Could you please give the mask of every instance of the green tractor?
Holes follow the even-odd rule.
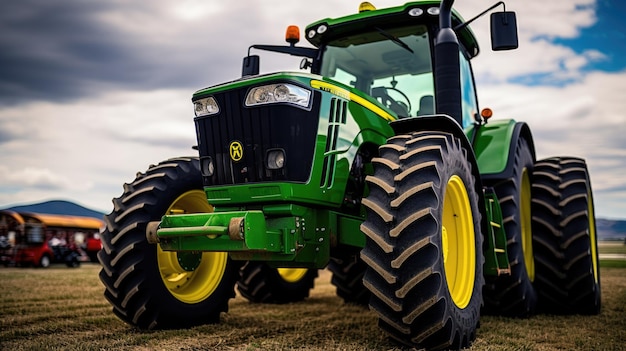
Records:
[[[379,326],[401,344],[432,349],[467,347],[475,338],[481,313],[522,317],[538,312],[596,314],[600,312],[600,284],[592,193],[585,160],[567,156],[537,161],[531,131],[526,123],[503,119],[488,121],[490,109],[480,111],[470,61],[480,50],[468,23],[504,3],[500,2],[467,22],[452,8],[453,0],[422,0],[383,10],[364,2],[356,15],[317,21],[306,28],[305,35],[312,47],[298,47],[299,29],[288,27],[286,46],[252,45],[244,60],[242,79],[196,91],[193,95],[198,156],[170,159],[152,166],[125,187],[106,220],[99,256],[104,293],[119,318],[141,329],[180,328],[219,321],[236,289],[251,302],[287,303],[307,298],[319,270],[328,267],[338,295],[347,302],[368,305],[379,316]],[[492,50],[514,49],[518,45],[515,13],[505,11],[491,13]],[[259,56],[250,54],[251,48],[302,57],[301,72],[259,75]]]

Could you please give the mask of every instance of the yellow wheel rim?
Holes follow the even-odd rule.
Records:
[[[593,204],[591,191],[589,190],[587,195],[588,211],[589,228],[590,244],[592,259],[593,271],[595,283],[597,284],[599,283],[598,264],[598,258],[596,232],[594,207]]]
[[[530,178],[527,170],[525,167],[522,174],[522,179],[520,199],[520,209],[521,233],[522,247],[527,274],[531,282],[533,282],[535,278],[535,268],[532,244],[532,232],[531,225],[532,227],[531,206],[531,187]]]
[[[460,177],[455,175],[451,177],[447,184],[443,206],[442,243],[442,247],[446,282],[453,301],[457,307],[464,308],[468,305],[471,299],[475,282],[476,254],[474,224],[471,206],[465,185]]]
[[[306,274],[308,270],[309,269],[303,268],[278,268],[278,272],[282,278],[282,279],[286,281],[286,282],[293,283],[300,281]]]
[[[158,244],[157,255],[157,260],[162,280],[169,292],[180,301],[190,304],[201,302],[210,296],[215,290],[223,278],[228,258],[227,253],[219,252],[209,252],[194,254],[185,254],[192,257],[185,258],[187,262],[195,262],[192,267],[183,268],[180,263],[182,258],[175,252],[165,252]],[[208,203],[203,190],[194,190],[185,193],[178,197],[167,210],[166,214],[200,213],[212,212],[213,208]]]

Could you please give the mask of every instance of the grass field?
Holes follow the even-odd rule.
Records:
[[[611,254],[626,255],[626,244],[622,241],[606,241],[602,242],[598,243],[599,252],[601,255],[606,254]]]
[[[601,258],[601,265],[604,267],[622,268],[626,268],[626,244],[622,241],[612,241],[608,242],[598,242],[598,248]]]
[[[221,324],[201,326],[189,329],[147,332],[138,331],[117,319],[103,296],[103,287],[97,277],[100,267],[94,264],[86,264],[77,269],[55,266],[48,269],[14,268],[0,268],[0,350],[254,350],[401,350],[399,346],[386,338],[376,326],[376,317],[372,312],[357,306],[345,305],[335,294],[335,289],[330,283],[330,273],[322,271],[310,298],[304,302],[279,306],[273,305],[251,304],[241,297],[231,300],[229,313],[223,315]],[[470,350],[626,350],[626,269],[606,267],[601,265],[601,281],[603,292],[603,310],[599,316],[559,316],[541,315],[526,319],[514,319],[486,316],[482,318],[477,340]]]

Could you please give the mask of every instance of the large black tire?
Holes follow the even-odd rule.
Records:
[[[535,283],[539,296],[539,303],[542,310],[551,313],[568,314],[572,313],[585,314],[599,314],[601,309],[601,300],[600,277],[593,199],[590,181],[585,161],[578,158],[563,157],[546,159],[536,163],[533,175],[533,241],[536,260],[536,279]]]
[[[315,279],[318,275],[317,269],[294,268],[283,268],[279,269],[270,267],[267,263],[250,261],[243,266],[240,270],[240,278],[237,284],[237,288],[241,295],[251,302],[260,303],[273,303],[278,304],[302,301],[308,297],[311,289],[313,288]]]
[[[106,227],[101,236],[103,248],[98,254],[102,269],[99,276],[106,289],[104,295],[113,306],[113,312],[122,320],[141,329],[180,328],[219,321],[220,313],[228,310],[228,300],[234,296],[234,287],[237,277],[237,268],[225,253],[198,253],[180,254],[162,251],[158,244],[149,244],[146,238],[146,225],[152,221],[159,221],[163,215],[171,213],[185,213],[208,212],[212,210],[202,190],[201,175],[197,158],[178,158],[165,161],[149,168],[145,173],[139,173],[131,184],[125,184],[123,196],[113,199],[114,211],[105,217]],[[181,261],[186,268],[181,268]]]
[[[363,278],[367,266],[359,257],[349,258],[333,258],[329,261],[328,268],[332,273],[331,283],[337,288],[337,295],[343,299],[345,303],[349,303],[366,306],[369,302],[370,298],[370,292],[363,284]]]
[[[410,135],[401,135],[389,139],[387,144],[380,147],[380,158],[373,158],[374,175],[367,177],[370,193],[362,202],[367,208],[367,218],[360,228],[366,236],[366,244],[360,255],[367,266],[363,283],[371,292],[370,307],[379,315],[379,326],[399,342],[414,347],[422,347],[432,350],[467,347],[475,339],[482,299],[483,269],[481,218],[478,191],[469,158],[471,153],[463,147],[460,140],[451,134],[440,132],[417,132]]]
[[[537,296],[533,284],[535,273],[532,245],[531,186],[531,177],[534,161],[527,141],[520,137],[516,146],[513,173],[511,178],[484,184],[493,188],[501,206],[504,228],[507,239],[507,251],[511,274],[502,276],[496,278],[488,277],[486,283],[484,291],[485,303],[483,313],[517,317],[526,317],[535,313],[537,302]]]

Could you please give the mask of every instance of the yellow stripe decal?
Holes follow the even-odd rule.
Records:
[[[396,120],[396,117],[395,117],[376,105],[365,99],[345,89],[339,87],[335,85],[325,82],[317,80],[312,80],[310,84],[312,88],[319,89],[340,97],[346,99],[350,100],[368,109],[376,114],[385,120],[392,121]]]

